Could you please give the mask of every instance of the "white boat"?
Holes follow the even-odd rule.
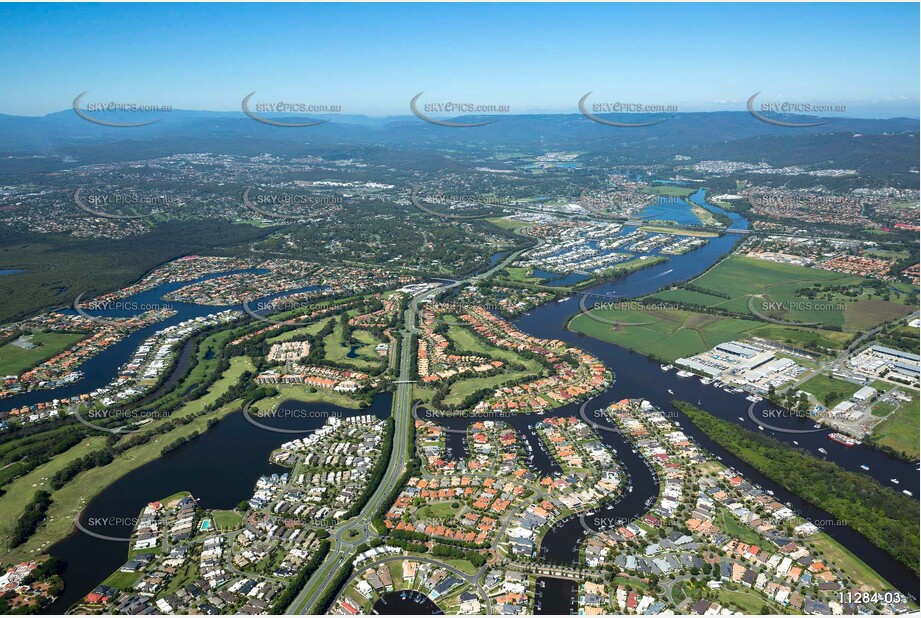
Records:
[[[766,492],[767,494],[772,496],[775,495],[773,491],[771,490],[767,490]]]
[[[864,464],[860,466],[860,468],[866,471],[869,471],[870,469],[870,467]]]
[[[742,417],[738,417],[738,420],[744,422],[744,418]]]
[[[820,447],[817,451],[823,454],[827,454],[827,451],[823,448]]]
[[[894,484],[899,484],[899,480],[894,478],[889,480]]]
[[[677,372],[677,375],[682,378],[692,377],[694,374],[691,372],[685,370],[681,370]]]
[[[674,394],[674,392],[670,389],[668,389],[668,393],[670,394]]]
[[[759,424],[759,429],[760,431],[764,431],[764,427],[760,425]]]
[[[673,365],[669,364],[665,365],[661,365],[661,369],[664,371],[668,371],[672,369],[673,367]]]
[[[908,490],[903,490],[902,494],[903,493],[906,494],[907,496],[911,496],[914,494]]]
[[[710,384],[712,380],[711,380],[707,378],[701,378],[700,381],[702,384],[706,385]]]
[[[793,444],[798,446],[799,445],[798,441],[795,441],[794,439]]]

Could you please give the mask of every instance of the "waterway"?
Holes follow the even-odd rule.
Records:
[[[259,430],[245,421],[241,414],[232,414],[210,432],[123,477],[90,502],[81,518],[134,518],[147,502],[184,490],[191,491],[207,508],[229,508],[250,497],[257,476],[282,470],[268,462],[268,453],[287,439],[286,435]],[[743,394],[732,394],[700,383],[696,378],[681,379],[673,372],[662,371],[658,363],[620,347],[566,330],[565,325],[580,310],[577,297],[548,304],[518,318],[514,323],[520,330],[541,338],[564,340],[593,354],[616,374],[614,386],[589,404],[591,412],[623,398],[645,398],[664,411],[674,411],[670,403],[674,398],[689,401],[724,419],[754,428],[746,414],[750,404]],[[543,558],[558,563],[574,563],[586,526],[597,529],[642,516],[659,491],[655,475],[619,432],[598,431],[606,445],[616,450],[633,490],[593,515],[561,522],[545,536],[541,549]],[[60,600],[48,609],[52,612],[63,611],[114,572],[126,558],[128,544],[101,540],[76,532],[50,549],[51,553],[69,563],[64,575],[67,588]],[[617,299],[636,298],[699,275],[732,249],[741,236],[732,234],[710,239],[706,246],[595,288],[591,291]],[[820,446],[828,450],[827,458],[857,473],[863,463],[870,467],[868,474],[886,484],[893,477],[918,496],[919,477],[914,464],[903,462],[864,446],[848,448],[828,440],[825,431],[807,434],[771,432],[773,436],[815,452]],[[824,530],[904,592],[917,595],[919,578],[846,526],[825,526]],[[715,445],[679,415],[683,430],[720,458],[815,522],[830,521],[835,518],[797,498]],[[135,334],[84,364],[85,377],[71,394],[88,391],[86,379],[105,385],[146,334]],[[539,448],[539,439],[530,434],[533,424],[549,416],[578,416],[580,405],[570,405],[545,414],[504,417],[532,447],[534,468],[543,474],[555,474],[559,467]],[[370,410],[380,415],[390,414],[392,395],[379,395]],[[451,428],[464,429],[477,418],[438,419]],[[737,213],[725,212],[732,219],[731,230],[747,229],[747,221]],[[449,441],[456,454],[463,450],[462,434],[449,434]],[[715,212],[725,211],[705,204],[702,190],[691,196],[691,200]],[[68,395],[39,390],[37,402]],[[801,427],[809,421],[791,418],[772,421]],[[215,312],[223,308],[193,306],[189,311]],[[127,537],[128,530],[121,529],[109,534]],[[769,405],[762,401],[755,409],[758,414]],[[176,321],[191,317],[183,310]],[[305,424],[323,419],[296,419]],[[297,404],[315,410],[318,405]],[[106,353],[115,358],[99,361]],[[150,328],[150,332],[163,327],[162,323]],[[608,422],[593,415],[594,422]],[[162,296],[162,288],[153,293]]]
[[[248,422],[240,411],[227,416],[209,431],[175,450],[123,476],[96,496],[82,511],[80,521],[91,531],[101,535],[128,539],[132,528],[131,522],[148,502],[161,499],[182,491],[189,491],[205,509],[230,509],[252,496],[256,480],[263,475],[284,472],[288,469],[270,463],[269,454],[283,443],[301,435],[263,430]],[[104,540],[77,531],[51,547],[49,553],[68,563],[64,573],[65,589],[59,600],[47,609],[47,613],[62,613],[113,573],[128,559],[129,542]],[[304,411],[308,413],[260,419],[260,423],[281,428],[313,430],[322,426],[328,417],[372,414],[380,418],[387,418],[392,412],[392,392],[375,396],[371,406],[362,410],[354,410],[321,403],[310,404],[294,401],[281,402],[279,409]]]
[[[372,613],[383,615],[435,615],[444,613],[435,602],[426,595],[418,591],[406,590],[396,590],[382,594],[372,607]]]

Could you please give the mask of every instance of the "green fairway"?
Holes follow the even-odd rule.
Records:
[[[52,474],[77,457],[97,449],[106,442],[103,436],[93,437],[36,469],[5,487],[7,493],[0,497],[0,533],[4,539],[8,529],[20,514],[29,497],[40,487],[52,492],[53,501],[48,511],[47,519],[23,545],[11,550],[4,544],[0,549],[0,559],[4,562],[16,562],[36,556],[74,530],[73,518],[89,501],[112,483],[129,472],[160,457],[162,448],[180,438],[187,437],[195,431],[205,433],[209,418],[220,418],[240,409],[241,401],[234,400],[212,413],[201,416],[164,434],[156,435],[151,441],[121,453],[109,465],[93,468],[81,473],[59,490],[51,490],[47,483]],[[205,405],[213,403],[239,381],[243,372],[255,369],[247,357],[232,358],[229,368],[204,396],[187,404],[172,415],[174,419],[200,412]],[[152,427],[169,420],[162,419],[147,426]]]
[[[69,346],[82,339],[87,335],[72,333],[39,332],[25,337],[34,347],[28,350],[13,342],[8,343],[0,347],[0,376],[17,375],[55,356]]]

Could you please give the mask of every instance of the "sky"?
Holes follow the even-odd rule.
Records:
[[[621,102],[677,106],[679,111],[744,110],[747,98],[760,91],[759,102],[782,101],[844,105],[848,115],[870,117],[919,116],[919,7],[918,3],[824,4],[480,4],[1,4],[0,14],[0,114],[40,115],[68,109],[77,95],[87,90],[85,100],[170,105],[175,109],[239,111],[242,98],[255,91],[254,100],[340,106],[343,114],[407,115],[411,97],[424,90],[423,102],[453,102],[508,106],[511,113],[576,112],[579,99],[591,90],[590,102]]]

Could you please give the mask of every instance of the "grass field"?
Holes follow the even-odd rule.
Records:
[[[838,349],[851,336],[844,333],[831,332],[805,328],[766,324],[759,321],[705,314],[682,310],[640,310],[618,309],[592,309],[592,314],[600,318],[625,323],[617,326],[601,322],[586,315],[578,315],[568,324],[571,329],[645,354],[669,361],[694,355],[709,349],[720,343],[755,336],[806,348],[814,348],[820,345]],[[678,291],[682,294],[695,294],[692,292]]]
[[[724,606],[740,610],[746,615],[753,615],[762,614],[762,608],[767,607],[771,608],[771,614],[784,614],[783,607],[776,602],[766,598],[753,591],[744,589],[732,590],[723,588],[717,590],[715,594],[717,602]]]
[[[500,217],[493,218],[488,218],[485,220],[491,223],[502,229],[511,230],[517,229],[531,225],[531,223]]]
[[[837,379],[824,374],[818,374],[801,385],[799,389],[811,394],[828,407],[832,407],[843,401],[848,399],[861,388],[859,385],[849,382]]]
[[[921,427],[919,423],[919,394],[906,388],[902,392],[910,393],[913,397],[910,403],[902,402],[898,410],[875,427],[872,433],[872,437],[881,444],[892,448],[904,454],[913,459],[917,459],[921,453],[919,449],[918,438]]]
[[[302,338],[306,335],[314,335],[321,330],[327,320],[321,318],[321,320],[300,328],[280,334],[266,340],[271,343],[277,343]]]
[[[16,345],[12,341],[0,347],[0,376],[11,375],[18,375],[24,371],[35,366],[59,353],[67,347],[84,338],[83,334],[68,333],[40,332],[29,336],[31,343],[37,347],[30,349],[25,349]]]
[[[686,197],[696,192],[696,188],[683,187],[670,185],[657,185],[642,189],[643,192],[652,193],[658,195],[674,197]]]
[[[730,295],[729,299],[716,295],[698,294],[693,302],[740,312],[750,312],[749,300],[752,295],[761,295],[754,300],[755,307],[761,314],[784,321],[839,326],[852,332],[858,332],[909,314],[911,310],[908,306],[878,298],[867,288],[854,298],[840,293],[822,292],[815,300],[795,295],[798,290],[816,285],[849,286],[856,289],[870,282],[866,278],[817,269],[771,262],[734,254],[691,282],[696,287]],[[774,307],[772,303],[780,304],[780,308]]]
[[[0,557],[1,562],[16,562],[39,555],[54,543],[70,534],[74,528],[73,518],[88,502],[114,481],[135,469],[160,457],[163,446],[197,431],[201,433],[206,431],[209,418],[220,418],[239,409],[241,401],[233,401],[209,415],[204,415],[167,433],[157,436],[149,442],[122,453],[109,465],[91,469],[80,474],[59,490],[51,491],[53,500],[46,520],[27,542],[11,551],[4,543]],[[6,487],[7,493],[0,497],[0,534],[5,540],[7,531],[20,515],[24,506],[38,488],[51,489],[46,484],[52,474],[77,457],[101,447],[105,440],[102,436],[91,438],[39,467]],[[172,416],[177,418],[201,411],[205,405],[212,403],[238,381],[244,371],[251,371],[255,368],[247,357],[232,358],[230,367],[203,397],[187,404]],[[163,419],[154,423],[167,422]]]
[[[821,532],[809,538],[809,542],[830,562],[847,573],[855,585],[862,591],[881,591],[893,589],[892,585],[856,556],[825,533]]]
[[[235,529],[239,527],[243,520],[243,514],[230,510],[215,510],[211,512],[213,518],[214,524],[218,530],[222,531]]]
[[[328,403],[346,408],[355,409],[360,408],[360,402],[344,394],[329,390],[316,389],[311,391],[309,386],[301,384],[278,384],[273,386],[279,391],[278,395],[261,400],[252,408],[262,412],[273,411],[283,402],[287,400],[294,400],[309,403]]]

